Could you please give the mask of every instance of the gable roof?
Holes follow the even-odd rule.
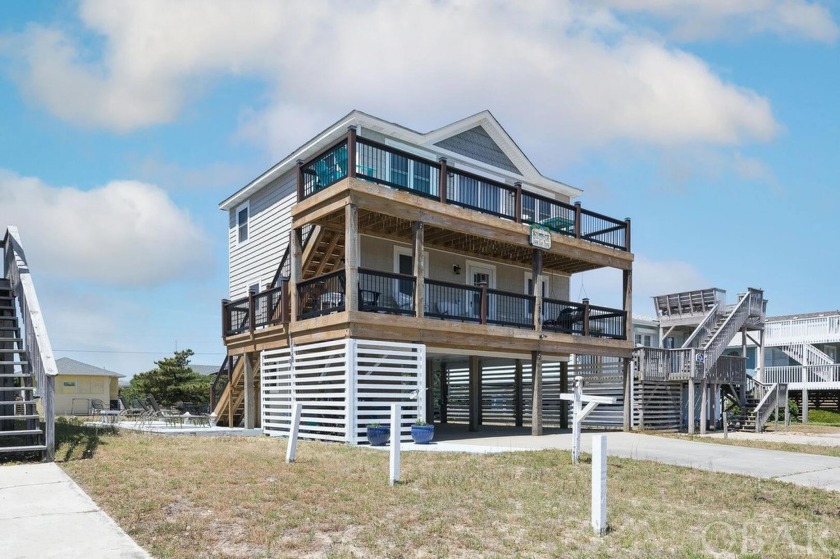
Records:
[[[220,203],[220,209],[229,210],[242,203],[254,193],[293,168],[298,160],[307,160],[333,144],[346,134],[348,126],[356,126],[360,136],[364,137],[364,130],[371,130],[419,149],[412,150],[431,159],[444,155],[453,165],[461,164],[505,177],[511,183],[518,181],[573,198],[582,194],[581,190],[556,180],[543,176],[536,168],[490,112],[486,110],[426,133],[421,133],[357,110],[353,110],[306,144],[300,147],[231,196]],[[447,141],[480,127],[479,135],[488,137],[491,143],[482,142],[485,156],[489,156],[494,162],[488,164],[488,157],[482,157],[481,146],[477,150],[453,149],[458,141]],[[508,160],[512,168],[498,165],[502,157]]]
[[[65,357],[63,357],[56,360],[56,366],[59,374],[85,376],[106,376],[111,377],[122,378],[126,376],[109,370],[91,365]]]

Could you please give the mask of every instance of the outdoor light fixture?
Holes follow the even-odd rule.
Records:
[[[460,275],[461,271],[461,267],[457,264],[453,266],[453,273],[456,275]]]

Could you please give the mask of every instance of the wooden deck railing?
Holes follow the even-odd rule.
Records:
[[[475,286],[429,279],[425,279],[423,316],[427,318],[531,329],[535,329],[534,318],[535,296],[489,288],[485,285]],[[541,317],[543,330],[553,332],[616,339],[626,339],[625,324],[626,311],[590,305],[587,299],[580,303],[545,298]],[[277,324],[288,323],[291,317],[288,281],[283,280],[280,287],[270,289],[235,300],[222,302],[224,336],[230,336]],[[415,276],[360,268],[358,274],[359,311],[414,316],[418,315],[414,299],[416,280]],[[346,274],[344,268],[300,283],[297,287],[298,308],[297,321],[346,310]]]
[[[346,137],[307,161],[300,161],[298,168],[298,201],[301,201],[347,177],[355,177],[409,192],[416,195],[492,215],[519,223],[544,225],[554,232],[622,251],[630,251],[630,219],[620,220],[582,208],[579,203],[572,205],[525,190],[520,183],[508,184],[455,168],[444,157],[437,161],[426,159],[366,138],[357,137],[353,127]]]
[[[281,279],[279,286],[256,293],[251,292],[248,296],[231,301],[222,300],[222,329],[225,336],[237,334],[267,326],[289,322],[289,284],[287,279]]]

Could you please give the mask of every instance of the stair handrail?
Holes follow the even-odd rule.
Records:
[[[744,295],[712,338],[706,344],[703,348],[705,355],[705,365],[707,370],[711,368],[726,348],[736,333],[744,324],[752,313],[753,300],[757,295],[760,306],[763,299],[763,292],[749,287],[749,291]]]
[[[27,359],[44,412],[46,457],[50,461],[54,460],[55,448],[55,410],[54,406],[55,378],[58,372],[43,316],[17,226],[9,226],[3,239],[5,275],[17,300],[24,323],[24,345]]]
[[[705,335],[711,331],[720,314],[721,304],[719,303],[713,306],[701,322],[683,344],[681,347],[686,348],[697,347],[694,342],[699,343],[698,340],[702,339],[701,334]]]
[[[279,286],[282,279],[290,277],[283,274],[286,267],[291,256],[291,251],[292,235],[295,232],[290,232],[288,243],[279,263],[276,271],[269,288],[274,288]],[[301,248],[306,248],[313,235],[316,227],[309,225],[305,227],[303,242],[302,241]]]
[[[756,432],[763,432],[764,425],[771,415],[779,406],[780,383],[775,383],[769,385],[756,381],[756,388],[760,387],[765,391],[764,395],[754,409],[755,417]]]

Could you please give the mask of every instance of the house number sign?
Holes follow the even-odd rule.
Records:
[[[530,229],[530,243],[533,247],[547,250],[551,248],[551,233],[546,229],[532,225]]]

